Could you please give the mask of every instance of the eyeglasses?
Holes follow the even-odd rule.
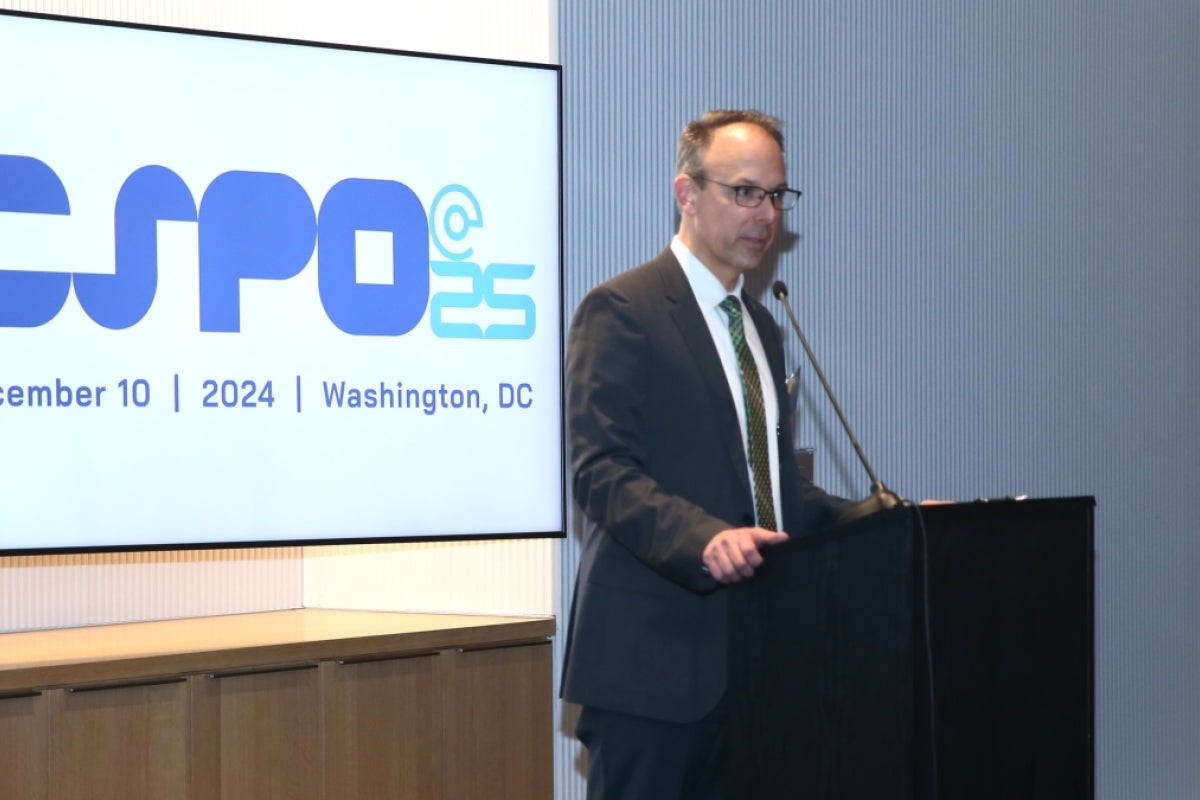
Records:
[[[703,175],[695,175],[691,178],[701,183],[709,182],[723,187],[732,191],[734,199],[737,205],[749,208],[756,208],[760,206],[766,197],[770,197],[773,205],[777,210],[785,211],[794,208],[801,194],[799,190],[787,188],[768,190],[761,187],[746,184],[732,185],[720,182]]]

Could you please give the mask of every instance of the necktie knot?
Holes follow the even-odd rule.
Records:
[[[719,305],[729,318],[731,322],[741,322],[742,310],[741,305],[738,299],[735,295],[728,295]]]
[[[745,342],[742,313],[742,307],[736,295],[729,295],[718,305],[726,314],[729,321],[729,329],[739,360],[739,366],[744,367],[743,356],[742,352],[745,348]]]

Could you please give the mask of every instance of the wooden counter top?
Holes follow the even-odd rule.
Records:
[[[376,655],[417,653],[448,648],[475,648],[533,641],[555,635],[555,620],[551,617],[516,617],[310,609],[291,610],[66,629],[0,634],[0,693],[83,684],[134,680],[163,676]]]

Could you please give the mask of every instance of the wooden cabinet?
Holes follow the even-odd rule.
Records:
[[[0,796],[37,800],[263,800],[383,800],[393,798],[475,800],[552,799],[552,619],[298,610],[294,611],[0,636]]]
[[[0,691],[0,798],[26,798],[30,800],[45,800],[47,792],[48,729],[45,694],[27,690]]]
[[[292,800],[322,800],[321,773],[321,738],[318,673],[316,664],[192,676],[192,800],[258,800],[277,797]]]
[[[49,800],[84,798],[91,800],[186,800],[188,794],[188,701],[186,681],[182,677],[125,685],[93,685],[48,691],[50,755]]]
[[[450,663],[445,727],[448,739],[445,746],[451,763],[476,766],[472,769],[456,769],[448,771],[446,796],[466,800],[528,800],[532,798],[549,798],[553,796],[552,771],[544,769],[543,754],[552,748],[552,709],[538,700],[534,687],[552,682],[550,643],[535,645],[462,649]],[[496,691],[496,686],[505,686],[505,691]]]
[[[325,797],[352,800],[388,800],[395,798],[451,797],[443,791],[443,769],[448,760],[445,746],[446,734],[442,722],[442,707],[446,701],[442,669],[447,657],[436,651],[403,657],[385,656],[323,663],[326,748]]]

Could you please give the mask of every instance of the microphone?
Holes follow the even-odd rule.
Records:
[[[840,515],[838,519],[839,524],[848,523],[874,513],[904,504],[903,500],[879,481],[856,438],[847,419],[842,410],[803,332],[787,299],[788,291],[785,282],[778,280],[772,285],[772,293],[783,304],[790,322],[838,418],[871,482],[871,491],[869,496],[855,504]]]

